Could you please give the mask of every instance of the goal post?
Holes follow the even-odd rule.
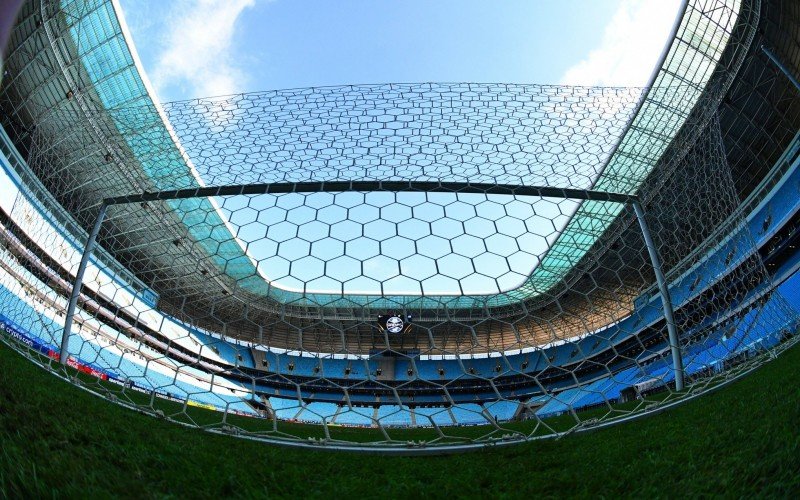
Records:
[[[666,278],[663,272],[657,247],[653,241],[641,202],[635,195],[549,186],[522,186],[419,182],[363,182],[351,181],[349,182],[287,183],[220,186],[191,189],[169,190],[109,198],[104,199],[91,232],[88,237],[74,281],[64,324],[61,342],[61,363],[66,365],[68,357],[68,342],[87,264],[90,259],[109,206],[124,204],[221,196],[250,195],[277,193],[338,192],[377,190],[397,191],[404,190],[429,192],[437,190],[507,194],[522,196],[559,197],[587,201],[600,201],[620,203],[633,207],[652,266],[661,299],[663,314],[668,332],[676,390],[681,392],[685,385],[683,362],[672,302]]]

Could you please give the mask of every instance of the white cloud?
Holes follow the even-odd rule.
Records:
[[[247,73],[237,64],[232,52],[236,23],[245,9],[253,7],[256,0],[180,0],[174,4],[164,24],[166,31],[163,36],[163,48],[157,56],[156,65],[150,76],[160,96],[173,95],[168,89],[177,87],[181,89],[182,97],[199,97],[225,95],[240,92],[247,82]]]
[[[681,0],[623,0],[606,28],[600,45],[589,53],[587,57],[568,69],[561,79],[561,84],[616,86],[643,86],[649,84],[648,80],[667,42],[679,8]]]

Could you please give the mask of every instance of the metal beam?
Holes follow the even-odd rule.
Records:
[[[634,201],[632,204],[641,229],[647,250],[649,254],[657,282],[662,301],[663,311],[668,331],[669,339],[669,344],[673,361],[673,368],[676,386],[676,390],[680,391],[684,389],[684,370],[678,335],[676,326],[671,298],[665,277],[663,273],[657,249],[652,239],[645,217],[645,213],[639,201]]]
[[[69,302],[61,344],[61,363],[67,364],[68,341],[85,270],[92,252],[108,206],[122,204],[221,196],[291,193],[336,192],[407,191],[500,194],[520,196],[534,196],[614,202],[632,205],[639,223],[661,295],[664,315],[668,331],[677,391],[684,390],[684,368],[672,303],[666,279],[663,273],[657,249],[652,239],[640,201],[635,195],[543,186],[530,186],[444,182],[408,181],[340,181],[334,182],[279,183],[265,184],[233,185],[184,189],[106,198],[101,208],[84,250]]]
[[[800,91],[800,82],[788,69],[774,53],[763,44],[761,47],[762,50],[768,57],[784,74],[787,78],[791,81],[798,91]]]
[[[68,358],[68,343],[78,299],[79,298],[83,279],[87,265],[93,251],[99,231],[106,214],[107,204],[102,204],[91,233],[89,234],[75,278],[68,306],[66,313],[60,348],[60,363],[66,366]]]
[[[492,194],[544,197],[567,199],[604,201],[629,204],[638,200],[637,196],[620,193],[546,186],[532,186],[454,182],[422,181],[322,181],[318,182],[271,183],[192,188],[136,194],[106,198],[103,203],[110,205],[221,196],[297,193],[335,192],[371,192],[380,191],[403,192],[442,192]]]

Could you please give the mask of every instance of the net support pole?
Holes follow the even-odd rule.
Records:
[[[86,270],[87,265],[93,251],[100,228],[105,218],[107,208],[107,204],[103,203],[100,208],[97,218],[91,232],[88,237],[74,282],[66,313],[60,348],[60,363],[66,366],[68,359],[68,344],[75,312],[82,285],[83,278]]]
[[[762,50],[768,57],[784,74],[793,84],[796,88],[796,89],[800,91],[800,81],[796,78],[773,52],[768,48],[764,44],[761,47]]]
[[[639,201],[631,201],[642,232],[645,243],[653,268],[662,301],[663,312],[668,330],[670,348],[673,361],[673,368],[676,386],[676,390],[680,391],[684,389],[684,372],[683,363],[671,299],[665,276],[663,273],[657,249],[652,239],[645,217],[644,211]]]

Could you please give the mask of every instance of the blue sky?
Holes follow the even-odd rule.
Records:
[[[644,86],[666,41],[681,0],[384,0],[133,0],[120,0],[142,62],[162,101],[262,90],[346,84],[398,82],[456,82],[552,83]]]

